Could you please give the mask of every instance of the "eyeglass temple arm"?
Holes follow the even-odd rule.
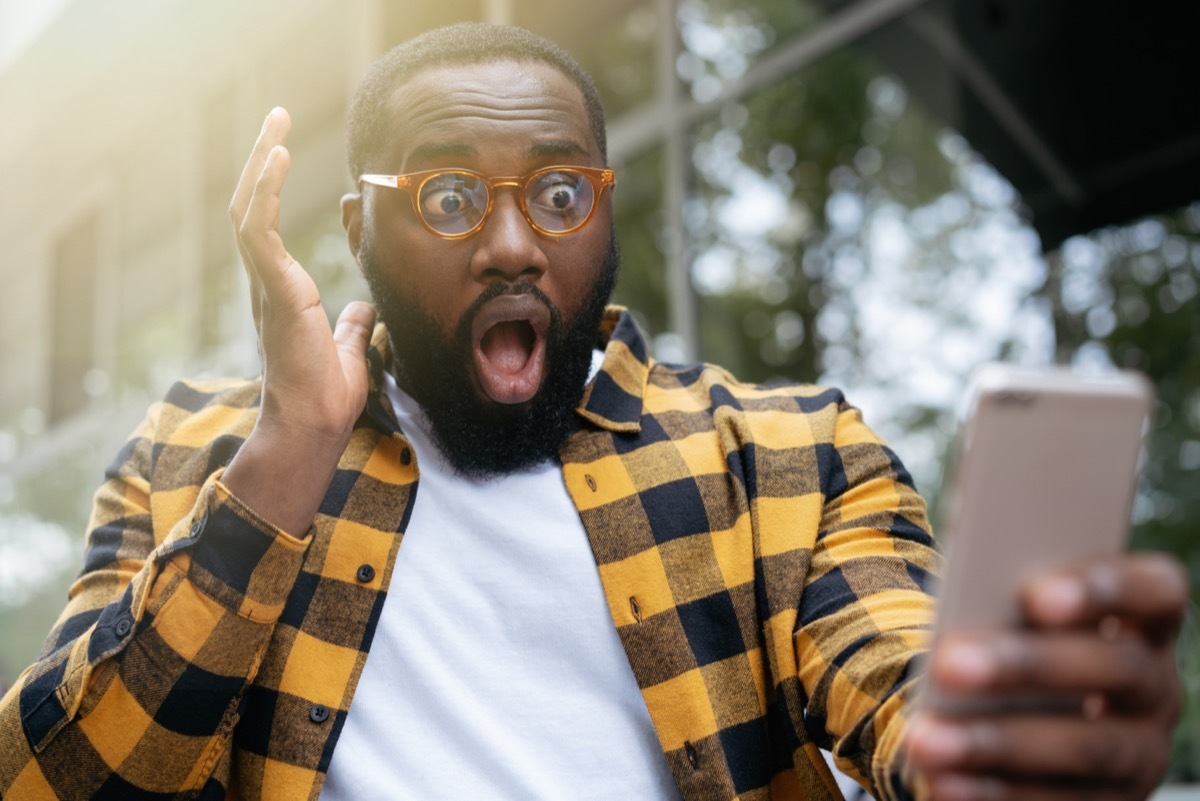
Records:
[[[407,188],[409,184],[409,180],[407,176],[401,176],[374,174],[364,174],[359,177],[359,183],[366,183],[391,188]]]

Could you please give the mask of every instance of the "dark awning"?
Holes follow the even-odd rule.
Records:
[[[1197,89],[1197,37],[1200,30],[1200,2],[1192,0],[939,0],[919,6],[862,44],[908,83],[910,91],[966,138],[972,146],[1017,188],[1047,251],[1058,246],[1066,237],[1143,215],[1173,209],[1200,198],[1200,93]]]

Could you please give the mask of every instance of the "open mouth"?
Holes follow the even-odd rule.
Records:
[[[518,404],[530,401],[541,387],[546,370],[546,334],[550,325],[551,315],[546,305],[532,294],[507,294],[486,302],[473,320],[471,329],[476,383],[482,393],[497,403]]]

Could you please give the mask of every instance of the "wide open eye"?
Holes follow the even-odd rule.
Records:
[[[436,175],[425,181],[420,190],[419,210],[426,223],[439,232],[450,234],[462,233],[471,229],[480,221],[487,207],[488,194],[486,185],[477,177],[468,173],[448,172]]]
[[[590,211],[594,200],[594,195],[591,184],[585,175],[571,170],[553,170],[539,175],[529,184],[526,195],[528,211],[538,224],[550,231],[562,231],[569,230],[582,223]]]

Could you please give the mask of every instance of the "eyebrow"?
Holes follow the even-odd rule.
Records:
[[[569,140],[551,140],[532,143],[527,152],[532,157],[560,156],[571,157],[587,155],[587,150],[576,142]]]
[[[479,150],[473,145],[463,142],[423,143],[412,150],[405,162],[411,165],[421,165],[463,158],[470,158],[479,156]],[[527,156],[533,159],[552,157],[577,157],[587,155],[588,150],[572,140],[548,140],[532,143],[527,149]]]
[[[455,158],[470,157],[478,155],[478,151],[474,146],[461,142],[447,142],[445,143],[430,143],[419,145],[409,154],[406,162],[410,164],[421,164]]]

